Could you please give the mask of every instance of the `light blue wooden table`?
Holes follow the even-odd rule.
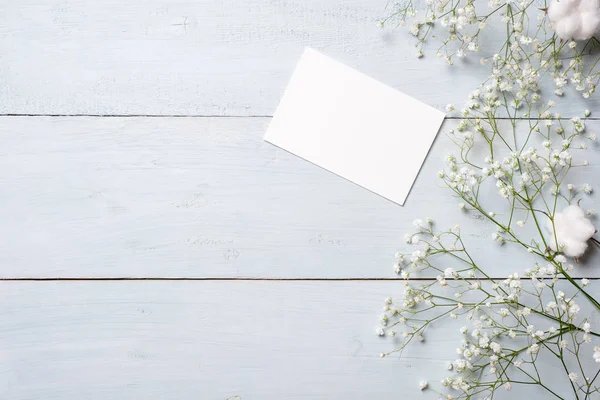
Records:
[[[404,208],[400,207],[270,145],[261,139],[303,47],[311,46],[440,109],[448,102],[460,103],[486,75],[481,68],[449,68],[433,60],[417,61],[412,42],[405,31],[380,30],[377,20],[387,15],[386,0],[102,0],[0,0],[0,278],[0,398],[13,400],[212,399],[421,399],[418,380],[444,376],[446,360],[452,356],[457,339],[442,328],[431,336],[440,346],[408,350],[403,357],[378,358],[393,345],[373,333],[385,297],[403,292],[393,273],[393,255],[414,218],[431,216],[442,226],[460,223],[476,253],[498,277],[511,273],[510,248],[494,248],[487,224],[457,213],[456,200],[437,185],[435,175],[450,144],[439,137]],[[599,105],[574,98],[561,110],[566,117]],[[597,183],[598,158],[579,179]],[[598,270],[582,270],[579,276],[600,276]],[[587,123],[592,130],[600,125],[593,119]]]

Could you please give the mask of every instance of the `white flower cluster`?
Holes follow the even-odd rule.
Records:
[[[437,55],[449,64],[478,51],[483,30],[500,22],[500,33],[506,32],[505,42],[498,48],[488,50],[480,61],[490,69],[489,77],[480,87],[472,92],[463,108],[449,104],[445,111],[461,118],[448,135],[457,148],[454,154],[447,156],[445,169],[437,174],[458,199],[459,212],[489,223],[491,238],[498,243],[516,247],[526,252],[521,260],[534,259],[533,266],[513,273],[504,279],[491,278],[507,271],[490,271],[469,253],[458,225],[445,231],[436,231],[431,220],[414,220],[415,232],[405,235],[405,243],[416,246],[413,251],[396,255],[395,271],[404,279],[405,293],[401,301],[387,300],[376,334],[394,336],[402,343],[393,351],[401,351],[414,340],[423,341],[430,324],[444,317],[463,322],[458,357],[449,364],[452,374],[441,382],[445,399],[492,398],[497,389],[509,390],[516,385],[537,385],[554,395],[550,388],[531,372],[542,355],[558,356],[565,366],[565,376],[572,384],[573,398],[590,398],[600,395],[600,387],[582,368],[574,370],[567,365],[583,365],[581,358],[600,363],[600,341],[592,344],[600,334],[591,325],[600,309],[600,303],[589,290],[589,279],[575,280],[571,275],[591,242],[600,243],[593,237],[595,230],[590,219],[597,213],[593,207],[585,211],[578,204],[594,200],[592,186],[570,183],[572,169],[590,165],[582,155],[596,136],[585,124],[592,112],[585,110],[581,117],[564,118],[556,111],[556,101],[572,87],[586,98],[595,92],[600,76],[600,62],[587,63],[588,44],[579,45],[574,41],[587,39],[596,25],[597,0],[551,0],[548,10],[539,10],[536,2],[516,0],[489,0],[487,11],[473,0],[426,0],[424,14],[414,21],[410,31],[417,39],[418,56],[422,56],[423,44],[435,28],[448,33],[434,36],[442,43]],[[411,0],[400,4],[399,17],[415,16]],[[421,280],[418,285],[410,278],[427,270],[432,280]],[[418,386],[439,392],[424,381]],[[500,199],[487,199],[493,193],[498,193]],[[545,90],[552,84],[554,92]],[[553,99],[544,98],[549,92]]]
[[[454,319],[463,319],[465,323],[459,330],[462,337],[461,345],[455,350],[459,357],[448,364],[452,374],[441,381],[441,387],[462,393],[456,396],[448,394],[446,398],[468,398],[475,393],[492,395],[497,388],[510,389],[514,383],[508,377],[527,372],[527,366],[535,361],[539,354],[554,346],[565,354],[585,354],[584,346],[589,345],[596,334],[588,318],[581,316],[580,291],[570,295],[556,287],[560,276],[573,271],[573,265],[567,263],[567,258],[560,254],[545,256],[546,265],[537,263],[531,268],[525,269],[523,278],[517,271],[501,281],[490,279],[483,280],[478,276],[483,273],[471,258],[464,246],[458,226],[444,232],[435,232],[433,221],[417,219],[413,224],[417,231],[408,235],[408,242],[419,248],[406,255],[396,254],[396,266],[407,281],[402,301],[396,303],[387,297],[376,334],[380,336],[389,335],[399,337],[403,344],[394,351],[400,351],[413,340],[424,341],[426,330],[431,322],[439,320],[440,315],[434,311],[441,307],[445,316]],[[438,272],[435,281],[417,286],[410,284],[410,272],[422,269]],[[437,267],[434,258],[450,252],[465,265]],[[600,346],[589,347],[587,355],[596,362],[600,362]],[[480,384],[479,375],[494,379],[498,383],[484,390]],[[568,378],[576,383],[581,375],[573,371],[568,371]],[[587,288],[590,280],[582,279],[579,288]],[[424,380],[419,386],[423,390],[431,386]],[[579,219],[583,211],[579,209],[576,214]],[[550,295],[551,301],[541,302]],[[454,291],[453,295],[448,295],[448,290]]]

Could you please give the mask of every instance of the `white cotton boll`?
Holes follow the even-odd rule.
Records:
[[[600,14],[598,10],[599,7],[597,2],[594,2],[597,4],[595,10],[589,12],[585,12],[581,14],[581,20],[582,22],[581,29],[579,32],[579,36],[574,37],[577,40],[586,40],[594,36],[600,27]]]
[[[552,250],[560,252],[569,257],[579,257],[584,254],[588,246],[587,241],[594,235],[596,231],[590,220],[585,215],[585,211],[580,207],[576,205],[570,205],[561,212],[557,212],[554,217],[554,228],[551,220],[547,220],[547,229],[552,235],[549,241],[549,245]],[[556,233],[556,238],[554,235],[554,230]],[[558,249],[556,245],[558,241]]]
[[[548,16],[557,35],[561,38],[567,40],[575,39],[576,40],[586,40],[591,38],[600,28],[600,0],[553,0],[550,4],[547,10]]]

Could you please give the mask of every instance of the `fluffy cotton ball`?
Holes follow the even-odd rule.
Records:
[[[557,212],[554,217],[554,228],[551,220],[547,220],[547,228],[552,235],[549,245],[552,250],[559,251],[565,255],[571,257],[579,257],[584,253],[588,246],[587,241],[593,236],[596,231],[590,220],[586,218],[584,209],[576,205],[570,205],[561,212]],[[555,245],[558,241],[559,248]],[[556,231],[556,237],[553,235]]]
[[[586,40],[591,38],[600,28],[600,0],[553,0],[550,4],[547,11],[548,16],[557,35],[561,38],[567,40],[573,39],[578,40]]]

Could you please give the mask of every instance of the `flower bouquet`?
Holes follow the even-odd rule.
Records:
[[[535,398],[600,399],[600,322],[600,289],[588,280],[575,278],[578,270],[590,262],[589,254],[598,243],[594,223],[595,211],[591,205],[593,187],[586,183],[574,184],[581,169],[587,167],[586,151],[594,151],[596,135],[585,127],[591,112],[583,109],[579,116],[564,118],[556,111],[569,95],[581,95],[585,100],[594,94],[600,77],[598,43],[593,35],[600,31],[600,0],[508,1],[428,0],[423,3],[407,1],[397,5],[382,25],[407,26],[414,37],[417,57],[423,57],[431,47],[436,57],[451,66],[474,56],[491,73],[471,94],[461,109],[448,105],[446,111],[455,123],[447,133],[456,151],[446,157],[446,168],[437,174],[445,186],[458,198],[457,213],[468,213],[492,226],[491,239],[499,246],[511,246],[523,253],[529,265],[506,263],[508,277],[494,278],[483,260],[475,258],[459,226],[440,231],[431,219],[414,220],[414,231],[404,238],[414,249],[396,254],[395,271],[404,279],[405,293],[400,299],[387,298],[376,334],[394,337],[395,347],[381,357],[400,353],[410,344],[424,340],[430,327],[445,318],[457,321],[457,358],[448,361],[448,375],[439,384],[419,383],[422,389],[444,399],[492,399],[518,386]],[[486,47],[486,31],[491,27],[505,39],[495,48]],[[437,278],[429,280],[412,279],[425,271]]]

